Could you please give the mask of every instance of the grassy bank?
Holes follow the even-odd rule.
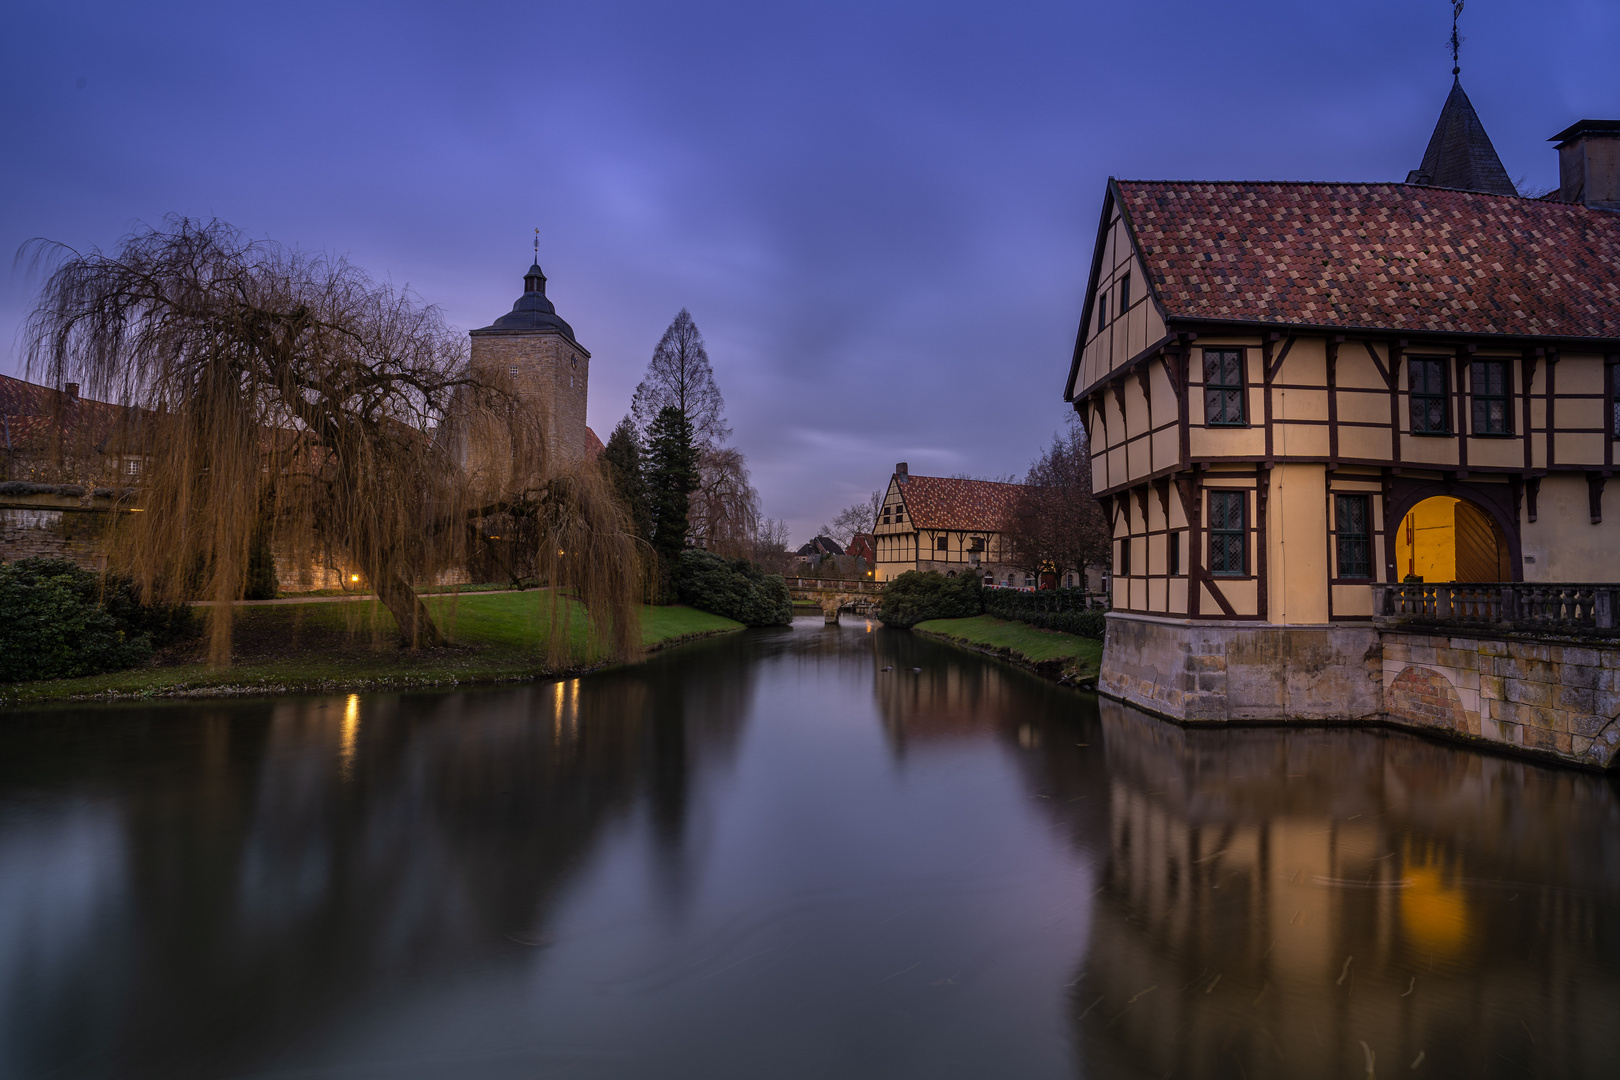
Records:
[[[545,652],[552,628],[549,592],[531,592],[427,597],[427,603],[449,644],[413,652],[395,647],[395,623],[384,607],[372,601],[334,602],[244,607],[236,615],[236,663],[226,669],[211,669],[204,661],[201,641],[167,651],[148,666],[105,675],[0,686],[0,706],[77,699],[108,700],[172,696],[207,697],[343,690],[373,690],[543,678],[591,668],[606,662],[605,651],[592,641],[584,611],[570,600],[563,630],[570,636],[576,663],[558,671],[545,666]],[[642,643],[651,650],[680,641],[740,629],[742,624],[687,607],[643,607]]]
[[[1099,672],[1103,642],[1061,632],[1038,629],[1023,623],[982,615],[968,618],[927,620],[912,628],[917,632],[998,655],[1047,674],[1057,675],[1062,681],[1077,683],[1094,681]]]

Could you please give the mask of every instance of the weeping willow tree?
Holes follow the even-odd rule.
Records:
[[[231,655],[231,603],[242,596],[251,551],[268,533],[295,562],[330,553],[363,576],[395,619],[404,646],[439,644],[441,634],[415,587],[465,562],[469,520],[503,507],[518,507],[541,524],[533,535],[554,587],[574,592],[585,605],[597,634],[627,656],[639,648],[640,561],[622,513],[591,467],[552,468],[545,455],[544,413],[467,364],[465,338],[446,327],[439,310],[370,278],[344,260],[248,239],[225,223],[169,218],[162,228],[137,229],[114,253],[81,253],[37,240],[23,252],[47,273],[25,331],[28,374],[54,385],[77,380],[86,393],[133,407],[130,435],[144,461],[138,512],[123,516],[108,546],[112,562],[135,577],[150,598],[167,601],[209,598],[210,661],[226,665]],[[509,452],[504,466],[471,477],[450,433],[474,429]],[[553,632],[553,660],[570,636]]]

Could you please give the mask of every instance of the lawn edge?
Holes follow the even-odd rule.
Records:
[[[347,692],[381,692],[443,688],[474,685],[518,684],[577,677],[609,668],[634,666],[642,661],[627,662],[612,659],[558,668],[539,667],[522,673],[468,673],[414,676],[367,675],[350,679],[327,679],[265,683],[226,683],[197,685],[179,684],[159,690],[107,690],[85,694],[42,692],[20,696],[0,688],[0,712],[63,703],[103,703],[170,700],[197,701],[201,700]],[[746,627],[740,625],[684,633],[646,645],[643,658],[673,647],[704,639],[738,632]]]
[[[1080,675],[1061,658],[1042,661],[1036,661],[1009,646],[997,646],[975,642],[966,638],[939,631],[921,629],[920,626],[912,626],[910,632],[1010,663],[1065,686],[1080,689],[1095,689],[1098,673]],[[1079,635],[1066,635],[1077,639]],[[1046,631],[1056,633],[1061,631]]]

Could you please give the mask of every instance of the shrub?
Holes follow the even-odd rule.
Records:
[[[680,602],[703,611],[733,619],[753,627],[791,624],[792,619],[792,602],[784,579],[778,575],[767,575],[761,568],[745,559],[728,559],[701,549],[687,549],[679,556],[674,575],[675,591]]]
[[[982,613],[981,593],[985,592],[977,575],[969,571],[951,579],[935,571],[906,571],[885,585],[878,616],[886,625],[909,627],[928,619],[972,617]]]
[[[1035,591],[1001,590],[985,590],[984,605],[985,613],[1001,618],[1018,621],[1043,629],[1055,630],[1101,640],[1104,636],[1106,622],[1104,610],[1086,608],[1086,594],[1083,588]]]
[[[103,578],[64,559],[36,557],[0,566],[0,683],[37,679],[75,677],[129,668],[147,660],[156,647],[195,633],[195,623],[189,607],[166,608],[143,604],[132,581],[114,576]]]

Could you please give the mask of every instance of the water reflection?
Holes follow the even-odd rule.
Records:
[[[1107,746],[1108,854],[1104,883],[1070,1004],[1084,1058],[1093,1076],[1365,1076],[1377,1071],[1452,1076],[1610,1076],[1620,1035],[1620,943],[1613,929],[1620,892],[1620,804],[1609,781],[1456,750],[1401,735],[1354,731],[1185,732],[1104,700],[1100,719]]]
[[[1124,1076],[1609,1075],[1620,1013],[1620,804],[1613,782],[1366,730],[1187,732],[975,655],[908,634],[817,621],[683,648],[633,669],[540,685],[469,692],[11,714],[0,727],[0,1076],[130,1077],[299,1076]]]
[[[302,700],[213,707],[66,711],[10,720],[0,755],[0,883],[0,1076],[229,1076],[358,1023],[377,995],[524,958],[522,947],[547,945],[551,904],[605,827],[643,811],[657,825],[668,903],[679,903],[684,819],[697,778],[728,766],[752,683],[748,667],[738,664],[737,678],[722,688],[685,682],[668,666],[605,674],[583,695],[578,680],[485,693]]]

